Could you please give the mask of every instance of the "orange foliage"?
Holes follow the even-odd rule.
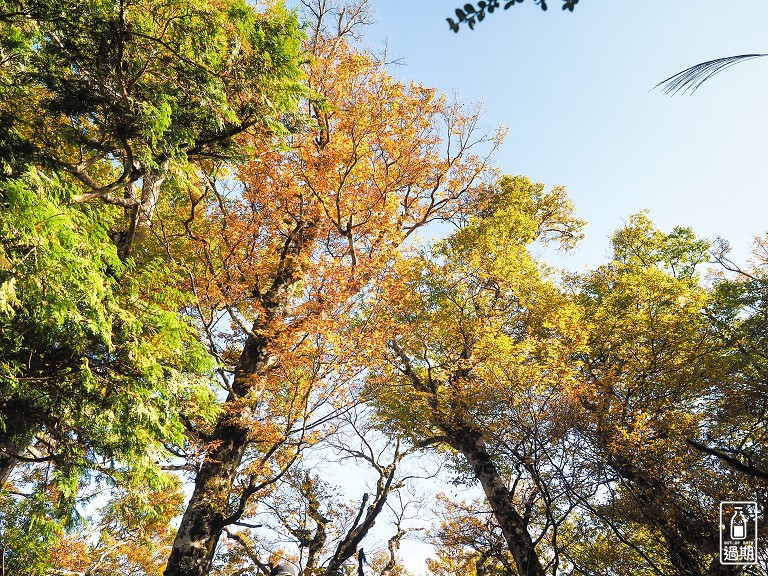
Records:
[[[434,89],[400,83],[389,75],[382,63],[340,41],[316,55],[309,74],[309,86],[319,97],[305,105],[314,126],[285,138],[283,150],[274,150],[274,140],[253,137],[243,144],[253,149],[255,159],[238,169],[236,182],[229,173],[213,170],[207,180],[188,187],[190,203],[177,208],[177,221],[164,229],[166,247],[181,266],[197,298],[196,311],[211,348],[226,369],[233,371],[243,342],[249,335],[266,338],[270,343],[269,371],[248,376],[249,395],[227,404],[226,415],[251,430],[252,438],[264,442],[281,441],[319,405],[315,395],[319,381],[328,383],[322,394],[325,400],[349,402],[348,389],[338,384],[353,379],[360,364],[349,361],[362,352],[348,329],[355,297],[396,260],[402,245],[419,227],[445,218],[478,189],[488,156],[501,141],[502,133],[479,134],[479,112],[464,113],[459,105],[436,95]],[[230,325],[221,328],[222,313],[228,316]],[[277,310],[276,301],[287,302]]]

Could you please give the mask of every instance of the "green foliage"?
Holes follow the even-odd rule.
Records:
[[[698,239],[690,228],[676,226],[668,235],[657,230],[644,212],[631,216],[627,225],[615,233],[612,239],[614,260],[634,269],[653,266],[658,267],[677,278],[692,278],[696,272],[696,268],[710,259],[710,243],[702,239]]]
[[[677,573],[705,574],[717,563],[718,529],[716,518],[717,502],[728,499],[738,485],[742,499],[761,497],[725,467],[714,466],[688,444],[687,439],[697,438],[716,409],[717,398],[741,379],[731,360],[733,352],[718,337],[707,311],[715,303],[717,290],[701,283],[698,267],[710,258],[708,243],[697,238],[689,229],[677,228],[667,235],[656,229],[644,214],[638,214],[613,236],[614,260],[581,277],[578,296],[589,341],[581,355],[584,389],[579,393],[580,411],[574,425],[595,456],[593,477],[616,478],[592,510],[601,510],[613,530],[620,530],[633,549],[643,551],[645,569],[668,565]],[[648,544],[649,539],[664,543],[660,553]],[[590,562],[598,562],[599,553]]]
[[[729,379],[710,392],[711,402],[708,415],[695,440],[700,448],[710,448],[708,454],[720,459],[719,464],[733,467],[748,476],[747,483],[768,482],[768,453],[767,447],[768,427],[764,416],[767,410],[768,388],[767,384],[768,368],[764,351],[768,345],[768,262],[765,238],[758,238],[755,244],[753,264],[743,271],[727,258],[729,247],[721,242],[716,253],[717,260],[736,273],[735,277],[718,279],[707,313],[718,339],[727,352]]]
[[[466,24],[470,29],[474,29],[476,23],[484,20],[487,14],[491,14],[500,8],[500,0],[481,0],[475,4],[467,3],[462,7],[455,9],[456,21],[451,18],[447,18],[450,29],[457,33],[459,32],[461,24]],[[563,0],[562,10],[568,10],[572,12],[580,0]],[[525,0],[505,0],[503,8],[506,10],[516,4],[523,2]],[[546,11],[548,7],[546,0],[533,0],[540,7],[542,11]]]
[[[0,559],[3,563],[5,574],[12,574],[16,576],[44,576],[49,573],[51,557],[50,549],[58,541],[63,531],[61,525],[51,518],[51,509],[44,493],[36,493],[28,497],[13,497],[0,492]]]
[[[573,207],[560,186],[546,193],[543,184],[532,183],[525,177],[504,177],[469,205],[456,233],[403,264],[385,309],[389,320],[381,320],[381,326],[410,358],[412,366],[429,390],[411,390],[397,368],[390,376],[405,387],[396,394],[385,393],[377,397],[383,419],[391,426],[415,436],[415,442],[441,434],[435,427],[437,422],[467,421],[494,434],[504,434],[520,402],[526,403],[555,383],[569,369],[563,360],[575,321],[574,310],[560,293],[545,267],[530,252],[532,244],[554,242],[567,249],[580,238],[583,222],[572,215]],[[522,434],[522,428],[511,434]]]
[[[169,163],[183,165],[191,158],[234,158],[243,152],[235,137],[254,126],[270,131],[282,130],[282,115],[292,112],[301,93],[301,36],[296,15],[274,3],[260,13],[242,0],[225,0],[213,3],[200,0],[174,0],[159,4],[142,0],[91,0],[87,2],[58,1],[0,3],[0,50],[4,55],[0,78],[0,118],[6,129],[0,144],[8,153],[3,160],[14,167],[21,158],[72,174],[95,193],[105,194]]]
[[[44,451],[57,464],[62,493],[70,502],[75,494],[78,476],[83,469],[96,468],[117,472],[131,470],[153,475],[163,442],[181,444],[185,440],[178,414],[187,400],[206,402],[207,377],[213,365],[196,340],[194,329],[178,315],[179,299],[167,298],[167,291],[138,291],[136,283],[153,271],[152,265],[122,264],[107,231],[116,216],[114,209],[60,204],[60,198],[68,192],[60,181],[32,170],[22,177],[0,181],[0,200],[6,207],[0,214],[0,283],[3,287],[5,308],[0,316],[0,399],[0,440],[4,449],[22,453],[35,436],[45,436]]]

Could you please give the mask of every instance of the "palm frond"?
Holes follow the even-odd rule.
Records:
[[[768,54],[745,54],[717,59],[701,63],[691,67],[676,74],[657,84],[654,89],[661,87],[665,94],[675,94],[682,91],[683,93],[688,92],[693,93],[706,81],[723,70],[738,63],[761,57],[768,56]]]

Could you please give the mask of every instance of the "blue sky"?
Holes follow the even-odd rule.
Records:
[[[574,254],[553,263],[576,270],[605,260],[610,233],[633,213],[646,208],[660,228],[686,224],[705,237],[723,236],[732,243],[737,260],[746,259],[753,237],[768,229],[765,219],[768,206],[766,143],[768,124],[768,58],[742,63],[715,76],[693,95],[666,96],[651,87],[678,71],[701,61],[743,53],[768,52],[768,3],[763,0],[582,0],[573,13],[560,10],[561,0],[549,0],[550,9],[544,13],[530,0],[490,16],[473,31],[450,32],[445,20],[460,3],[449,0],[373,0],[376,23],[366,34],[365,43],[377,50],[386,39],[390,58],[402,58],[405,65],[393,67],[394,75],[435,87],[445,94],[458,93],[465,102],[484,101],[488,126],[502,123],[511,130],[495,162],[504,172],[527,175],[533,180],[566,186],[581,216],[589,222],[584,243]]]

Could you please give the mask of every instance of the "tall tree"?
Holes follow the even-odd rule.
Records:
[[[388,75],[382,63],[351,47],[344,38],[330,37],[314,45],[314,59],[307,75],[309,86],[321,99],[305,102],[316,126],[286,139],[284,152],[274,152],[268,139],[252,138],[247,143],[257,152],[255,161],[245,164],[238,174],[242,185],[232,187],[229,175],[212,172],[207,180],[189,187],[189,206],[178,209],[178,225],[164,229],[168,252],[186,274],[197,297],[195,316],[208,339],[211,352],[220,360],[227,396],[213,431],[204,437],[206,456],[197,473],[194,490],[178,531],[165,575],[202,575],[208,572],[222,531],[240,520],[250,498],[275,484],[328,420],[328,411],[345,398],[343,383],[351,377],[345,367],[361,347],[353,332],[341,339],[338,332],[348,323],[353,297],[373,281],[397,254],[398,247],[420,227],[446,217],[473,189],[486,168],[484,159],[473,154],[473,147],[489,144],[491,152],[499,138],[478,134],[478,114],[467,115],[426,87],[400,84]],[[225,329],[219,326],[224,313],[229,321]]]
[[[765,236],[756,239],[752,266],[741,268],[729,258],[730,247],[722,240],[718,241],[715,251],[715,260],[736,277],[723,278],[719,281],[707,312],[718,338],[728,352],[728,357],[732,363],[729,369],[730,376],[719,390],[713,391],[711,404],[696,437],[686,439],[689,445],[707,455],[719,459],[720,463],[740,472],[756,483],[768,484],[768,434],[766,415],[768,394],[766,356],[766,316],[768,312],[768,241]]]
[[[389,361],[370,385],[385,418],[401,430],[408,430],[420,440],[447,444],[459,457],[457,465],[479,481],[520,575],[544,575],[546,564],[536,545],[546,532],[555,536],[563,515],[554,501],[549,501],[543,523],[530,510],[546,491],[535,462],[543,460],[542,447],[551,447],[558,429],[542,430],[529,417],[545,419],[546,412],[557,409],[546,401],[574,378],[567,343],[578,332],[572,308],[528,250],[530,243],[554,241],[567,248],[580,236],[581,222],[572,216],[572,208],[561,187],[545,193],[543,186],[521,178],[505,177],[491,187],[457,221],[458,231],[426,252],[404,263],[380,297],[382,315],[375,320],[381,330],[374,342],[390,352]],[[509,474],[518,470],[518,480],[508,484]],[[541,445],[532,439],[550,436]],[[528,492],[525,485],[538,487]]]
[[[84,461],[115,458],[115,451],[94,441],[93,426],[77,431],[70,414],[112,414],[120,398],[122,426],[130,432],[129,398],[135,396],[160,405],[159,415],[176,413],[163,386],[153,394],[162,379],[178,385],[156,360],[177,371],[183,365],[200,375],[203,365],[189,325],[175,316],[188,303],[157,264],[156,253],[128,261],[137,237],[147,236],[163,182],[196,173],[206,161],[239,159],[247,153],[235,140],[250,129],[271,133],[284,130],[285,115],[293,111],[300,92],[300,34],[296,17],[274,3],[259,11],[238,0],[213,4],[183,0],[158,4],[118,0],[77,3],[8,1],[0,3],[0,132],[2,204],[2,306],[9,328],[4,331],[2,380],[0,480],[4,481],[27,447],[43,429],[56,445],[43,446],[43,458]],[[79,444],[77,458],[65,456],[64,446]],[[110,442],[130,441],[117,434]],[[175,439],[182,437],[177,420]]]
[[[685,440],[698,436],[705,422],[711,418],[715,400],[732,387],[731,380],[739,377],[741,370],[732,360],[732,354],[717,335],[706,314],[714,293],[700,284],[696,268],[709,258],[707,242],[697,239],[689,229],[678,227],[668,234],[657,231],[643,214],[634,216],[613,238],[614,259],[585,277],[579,294],[590,339],[582,357],[584,388],[581,397],[581,414],[574,427],[591,443],[596,475],[604,478],[608,498],[602,511],[613,508],[616,525],[642,527],[633,545],[642,548],[649,539],[664,542],[663,552],[646,552],[642,562],[656,572],[695,575],[733,573],[734,568],[720,565],[718,551],[719,541],[718,502],[728,499],[735,485],[741,485],[740,497],[761,499],[763,492],[724,466],[713,466]],[[631,528],[625,543],[634,541]]]
[[[148,236],[157,203],[175,188],[174,177],[182,180],[211,160],[233,160],[247,154],[235,140],[246,131],[280,132],[300,93],[300,33],[296,17],[274,3],[259,11],[244,2],[174,2],[159,4],[127,1],[74,3],[9,1],[0,3],[0,339],[0,482],[5,484],[17,463],[53,467],[54,475],[44,474],[32,494],[15,490],[20,510],[28,497],[51,500],[30,522],[40,526],[52,506],[55,514],[69,513],[80,482],[90,470],[119,482],[134,474],[155,487],[165,482],[157,464],[169,457],[166,448],[184,444],[187,420],[203,421],[211,415],[209,386],[212,364],[189,321],[178,314],[190,301],[147,242],[138,255],[136,239]],[[14,547],[3,541],[3,558],[21,551]]]

